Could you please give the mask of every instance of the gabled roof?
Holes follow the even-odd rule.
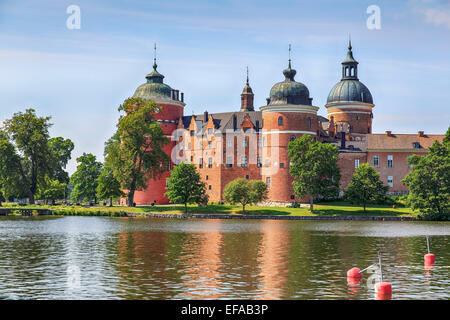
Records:
[[[432,135],[424,134],[422,137],[417,134],[395,134],[391,133],[390,135],[384,134],[368,134],[368,151],[373,150],[401,150],[422,151],[426,151],[437,139],[441,144],[445,136],[446,135]]]

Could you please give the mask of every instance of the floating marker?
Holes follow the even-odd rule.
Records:
[[[376,283],[375,286],[375,295],[377,300],[390,300],[392,295],[392,287],[390,283],[388,282],[384,282],[383,279],[381,256],[380,251],[379,253],[379,258],[380,278],[380,282]]]
[[[359,268],[355,267],[353,267],[347,271],[347,278],[354,279],[361,279],[362,277],[362,275]]]
[[[427,249],[428,253],[424,255],[424,263],[425,267],[430,267],[434,265],[435,263],[435,255],[431,253],[430,252],[429,240],[428,236],[426,236],[427,244]]]

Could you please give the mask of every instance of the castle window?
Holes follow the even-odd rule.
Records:
[[[213,159],[211,158],[209,158],[208,161],[208,168],[212,168]]]
[[[208,133],[209,135],[213,134],[213,129],[211,128],[208,129]]]
[[[255,131],[259,131],[259,121],[256,121],[255,127]]]
[[[243,130],[244,133],[249,132],[251,128],[249,127],[244,127]]]
[[[310,129],[311,125],[311,119],[309,116],[307,119],[307,125]]]
[[[194,136],[195,135],[195,131],[193,130],[190,131],[190,136]]]
[[[294,141],[296,138],[295,136],[290,136],[290,141]]]
[[[359,169],[360,159],[355,159],[355,166],[356,170],[358,167]]]
[[[203,158],[199,158],[199,168],[203,168]]]
[[[261,157],[259,155],[257,158],[257,167],[262,167]]]
[[[235,132],[237,128],[237,118],[235,114],[233,117],[233,128]]]
[[[227,139],[227,147],[233,147],[233,139]]]
[[[211,149],[212,147],[212,141],[208,141],[208,148]]]
[[[210,191],[212,188],[212,186],[210,184],[208,188]]]
[[[208,180],[209,176],[207,174],[206,176],[206,180]]]
[[[280,163],[280,168],[284,168],[284,163]]]
[[[227,157],[227,161],[226,166],[227,168],[231,168],[233,165],[233,158],[231,157]]]
[[[291,195],[290,198],[292,200],[296,199],[295,198],[295,195]]]
[[[393,168],[393,155],[388,155],[387,162],[387,167],[389,168]]]
[[[278,119],[278,125],[281,126],[283,125],[283,118],[281,115]]]
[[[388,176],[387,182],[388,186],[392,188],[393,186],[393,176]]]
[[[266,184],[269,189],[271,186],[271,179],[272,178],[268,177],[266,179]]]
[[[378,155],[374,155],[373,159],[373,163],[374,167],[377,167],[375,168],[379,167],[379,157]]]
[[[270,163],[269,159],[266,159],[265,162],[265,167],[269,167]]]
[[[248,146],[248,141],[244,136],[243,142],[242,140],[243,148],[247,148]]]
[[[245,168],[247,167],[247,157],[245,156],[244,155],[241,159],[241,165],[244,169]]]
[[[421,147],[419,142],[413,142],[413,147],[416,149],[420,149]]]
[[[249,175],[246,175],[246,179],[249,180]]]

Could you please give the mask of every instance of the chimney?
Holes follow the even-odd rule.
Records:
[[[345,149],[346,147],[346,134],[343,130],[343,132],[341,132],[341,149]]]
[[[208,122],[208,113],[206,110],[204,113],[204,123]]]
[[[424,131],[418,131],[418,137],[424,137]]]
[[[392,132],[391,131],[387,131],[385,132],[387,136],[391,136]]]

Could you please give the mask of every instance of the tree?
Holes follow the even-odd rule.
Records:
[[[2,185],[0,185],[0,207],[2,206],[2,202],[5,202],[6,200],[4,196],[4,193]]]
[[[56,137],[54,138],[50,138],[48,142],[49,150],[51,157],[52,166],[53,170],[53,179],[57,179],[60,183],[69,183],[69,176],[65,169],[68,162],[71,158],[71,154],[74,148],[74,143],[69,139],[65,139],[62,137]]]
[[[363,163],[356,169],[351,181],[346,190],[345,194],[345,198],[352,202],[358,204],[362,204],[364,209],[364,214],[366,211],[366,204],[371,201],[376,202],[384,200],[385,197],[388,190],[388,186],[385,186],[381,180],[378,172],[371,166],[367,163]]]
[[[45,183],[45,185],[40,186],[37,195],[36,193],[36,198],[39,199],[45,199],[47,204],[47,200],[51,200],[52,205],[56,204],[55,203],[55,200],[59,199],[63,199],[65,195],[65,191],[67,187],[67,183],[63,183],[56,179],[52,179],[47,177]]]
[[[52,170],[49,164],[49,156],[50,154],[48,145],[49,135],[48,130],[51,125],[49,121],[52,117],[38,117],[33,109],[28,109],[23,113],[15,113],[12,118],[4,121],[5,132],[10,136],[8,138],[12,141],[13,149],[8,147],[8,152],[15,160],[14,171],[10,173],[20,180],[19,185],[23,187],[28,196],[30,205],[35,203],[34,197],[37,190],[38,184],[47,175],[51,174]]]
[[[169,143],[162,130],[161,126],[153,116],[161,111],[159,106],[153,101],[140,98],[128,98],[123,104],[119,106],[119,112],[124,111],[125,115],[120,116],[117,126],[117,131],[115,135],[105,143],[105,161],[113,170],[114,175],[120,183],[123,190],[126,190],[128,199],[128,205],[133,207],[134,201],[134,195],[136,190],[144,190],[149,180],[159,178],[162,173],[167,170],[170,159],[168,155],[163,151],[163,147]]]
[[[426,156],[420,156],[414,155],[409,158],[408,162],[413,165],[411,172],[406,175],[402,182],[408,186],[410,192],[408,198],[410,205],[413,210],[420,210],[425,218],[429,219],[444,220],[450,220],[450,127],[442,144],[437,141],[434,142]]]
[[[288,146],[288,155],[291,161],[290,170],[290,175],[294,178],[293,185],[295,194],[301,198],[309,195],[310,205],[310,211],[313,212],[313,202],[314,198],[320,195],[330,197],[337,197],[339,190],[340,170],[337,164],[338,160],[338,149],[334,145],[314,141],[311,136],[306,134],[299,138],[290,142]]]
[[[241,178],[237,178],[226,185],[224,191],[223,195],[226,201],[232,204],[238,203],[242,205],[243,209],[243,214],[245,214],[245,206],[258,203],[267,199],[268,189],[267,191],[267,186],[264,182],[257,180],[249,180]]]
[[[70,183],[74,186],[70,197],[75,201],[94,200],[94,203],[97,203],[96,189],[98,184],[97,179],[101,173],[102,167],[102,163],[96,161],[96,157],[89,153],[83,153],[82,156],[76,159],[78,164],[76,172],[70,177]]]
[[[106,199],[110,200],[110,207],[112,204],[113,198],[120,197],[122,194],[120,184],[114,176],[113,171],[110,167],[105,166],[101,172],[100,176],[97,179],[97,184],[98,184],[96,189],[97,197],[104,200]]]
[[[186,163],[180,163],[179,165],[174,167],[169,178],[167,180],[167,184],[165,196],[167,196],[171,203],[183,203],[185,206],[185,214],[187,214],[187,204],[203,202],[206,192],[205,183],[201,181],[200,175],[197,171],[195,165]]]

